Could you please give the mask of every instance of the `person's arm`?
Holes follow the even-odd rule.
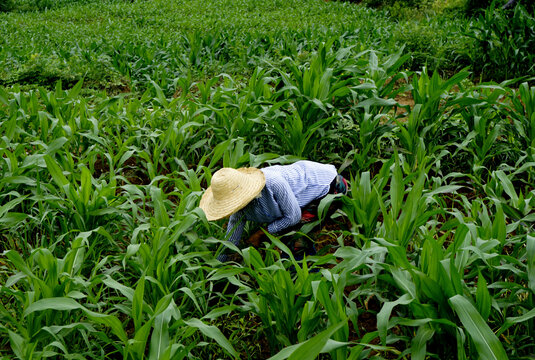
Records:
[[[516,5],[517,1],[518,0],[510,0],[501,8],[503,9],[507,9],[512,8]]]
[[[231,215],[229,219],[229,223],[228,223],[226,236],[227,240],[234,244],[234,245],[238,246],[244,229],[245,224],[245,220],[241,213],[236,213]],[[227,261],[228,257],[223,251],[217,258],[219,261],[223,262]]]
[[[276,181],[272,186],[272,191],[275,199],[282,213],[282,217],[269,224],[267,229],[269,233],[274,234],[278,233],[283,230],[296,224],[300,221],[301,215],[301,209],[293,192],[289,185],[286,181]]]

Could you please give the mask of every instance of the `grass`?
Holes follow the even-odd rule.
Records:
[[[448,65],[443,68],[453,69],[463,66],[454,61],[449,49],[463,50],[468,39],[458,36],[467,22],[462,19],[448,18],[437,23],[434,17],[414,25],[414,20],[397,20],[389,17],[386,11],[374,10],[341,2],[303,1],[270,1],[261,4],[249,1],[204,1],[140,2],[105,1],[65,4],[43,12],[25,12],[1,14],[0,27],[5,35],[0,53],[0,77],[4,84],[35,84],[52,86],[58,78],[71,85],[84,76],[86,87],[107,88],[112,92],[133,90],[142,91],[146,88],[146,73],[151,73],[150,78],[156,81],[164,77],[168,83],[176,78],[190,74],[196,79],[224,72],[233,75],[251,72],[255,66],[261,66],[266,62],[279,62],[282,57],[300,55],[303,60],[324,38],[337,37],[342,47],[348,44],[357,45],[362,49],[370,48],[387,52],[407,42],[405,29],[417,26],[448,37],[447,42],[416,35],[413,41],[429,51],[421,50],[411,65],[418,69],[425,63]],[[22,25],[25,29],[24,34],[17,31]]]
[[[314,108],[303,93],[285,94],[310,111],[328,111],[327,117],[352,119],[355,125],[342,136],[357,137],[360,122],[372,117],[382,118],[386,127],[379,136],[369,135],[372,147],[334,149],[336,142],[318,142],[316,135],[304,139],[310,159],[343,163],[354,179],[352,191],[337,216],[348,219],[335,227],[335,239],[307,264],[297,263],[283,240],[271,236],[260,252],[253,248],[236,249],[244,261],[222,266],[214,258],[225,232],[218,226],[209,226],[196,206],[203,187],[221,163],[234,166],[266,164],[266,160],[285,163],[292,148],[280,147],[285,136],[268,125],[285,115],[276,111],[290,105],[276,96],[277,82],[299,83],[298,70],[282,77],[273,69],[267,73],[258,72],[250,88],[235,89],[230,78],[221,85],[209,80],[209,87],[168,99],[154,82],[152,95],[146,93],[141,99],[101,96],[88,101],[81,97],[82,83],[69,90],[18,92],[2,92],[2,182],[3,272],[6,283],[2,288],[4,345],[17,357],[43,356],[61,343],[62,352],[86,357],[119,356],[126,358],[202,356],[214,351],[237,358],[236,348],[254,358],[264,353],[248,341],[268,341],[270,353],[279,357],[328,352],[332,358],[367,358],[375,352],[394,357],[431,355],[448,358],[455,343],[459,357],[482,353],[519,358],[533,350],[530,342],[519,334],[532,332],[531,249],[533,206],[532,167],[520,164],[533,162],[528,130],[518,136],[515,129],[532,126],[522,118],[531,108],[512,105],[518,95],[529,104],[532,92],[525,83],[520,91],[496,85],[490,93],[485,85],[450,94],[450,87],[461,84],[467,73],[445,80],[425,74],[414,75],[412,95],[416,102],[407,122],[397,122],[394,103],[376,94],[389,94],[389,83],[378,81],[377,69],[391,68],[370,56],[341,65],[343,69],[365,67],[377,72],[357,71],[346,80],[351,92],[338,92]],[[494,123],[502,142],[466,141],[486,134],[463,113],[472,112]],[[249,131],[238,136],[241,126],[235,127],[227,110],[244,101],[250,111],[237,117]],[[336,121],[320,125],[320,138],[335,139],[341,133]],[[227,317],[247,328],[253,322],[255,331],[243,337],[226,324]],[[377,318],[365,334],[357,330],[360,316]],[[328,48],[313,55],[317,59],[336,59],[338,52]],[[507,127],[501,112],[519,121],[518,127]],[[367,161],[352,161],[353,155],[366,149]],[[505,145],[513,158],[496,157]],[[302,67],[306,71],[329,74],[330,70]],[[360,99],[346,108],[342,105],[347,97]],[[455,172],[462,160],[468,162],[464,173]],[[343,74],[333,62],[334,82]],[[265,88],[256,86],[267,78],[276,80]],[[367,304],[370,298],[378,298],[371,314]],[[282,259],[275,247],[288,254],[290,260]],[[315,238],[305,226],[301,232]],[[204,349],[205,339],[214,344]],[[412,341],[413,327],[419,335]]]

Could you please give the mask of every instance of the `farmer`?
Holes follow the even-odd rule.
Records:
[[[230,216],[226,235],[233,244],[238,245],[244,229],[245,221],[249,220],[259,223],[267,223],[267,231],[272,234],[278,234],[299,223],[303,214],[302,208],[314,201],[318,201],[328,194],[347,193],[347,182],[342,176],[337,174],[335,166],[308,161],[299,161],[293,164],[283,166],[277,165],[261,169],[253,168],[222,168],[213,175],[211,185],[203,195],[199,206],[205,213],[208,220],[218,220]],[[259,244],[263,231],[259,230],[248,239],[251,244]],[[227,261],[227,256],[223,254],[217,258],[221,261]]]

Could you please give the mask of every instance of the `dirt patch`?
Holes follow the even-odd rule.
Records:
[[[238,313],[232,313],[227,317],[218,318],[214,323],[231,342],[240,355],[240,359],[257,359],[262,360],[270,358],[272,356],[268,340],[265,333],[261,330],[263,327],[262,322],[259,316],[250,312],[244,316]],[[216,359],[221,358],[223,354],[220,349],[215,348],[211,358]]]
[[[413,109],[415,104],[414,100],[410,91],[398,94],[395,98],[396,102],[400,105],[396,107],[395,115],[399,122],[404,122],[407,120],[408,115]],[[407,107],[409,108],[407,111]]]
[[[131,157],[126,159],[120,168],[116,169],[116,174],[121,175],[131,184],[138,185],[146,185],[150,183],[150,179],[147,172],[143,171],[144,167],[138,163],[138,159]],[[93,168],[94,170],[93,177],[97,179],[101,177],[104,174],[108,174],[110,170],[109,165],[106,159],[99,154],[97,154],[95,162]],[[119,184],[120,186],[125,185],[125,183],[121,181]]]

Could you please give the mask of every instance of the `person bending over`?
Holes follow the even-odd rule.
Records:
[[[314,201],[318,201],[328,194],[347,193],[347,182],[337,171],[334,165],[325,164],[309,161],[299,161],[290,165],[279,165],[267,167],[262,169],[252,168],[223,168],[214,173],[211,183],[203,195],[199,206],[206,213],[206,218],[210,221],[222,219],[230,216],[227,231],[227,236],[231,242],[237,246],[240,240],[247,220],[259,223],[267,223],[267,231],[271,234],[279,234],[299,223],[303,214],[302,209]],[[258,241],[263,234],[261,229],[250,238],[250,242]],[[218,261],[227,261],[226,254],[219,254]]]

